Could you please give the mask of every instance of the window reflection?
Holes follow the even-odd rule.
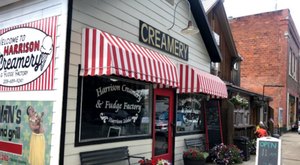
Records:
[[[163,154],[168,153],[168,136],[169,116],[169,97],[163,96],[156,96],[156,108],[155,127],[155,152],[154,154],[155,156]]]
[[[146,84],[119,78],[112,78],[101,76],[102,77],[94,76],[83,77],[82,84],[82,88],[80,118],[80,141],[90,141],[98,139],[117,138],[127,137],[141,135],[150,134],[151,115],[150,110],[150,85]]]
[[[203,131],[204,129],[204,113],[202,105],[203,105],[202,101],[204,97],[204,95],[200,94],[179,94],[178,97],[178,102],[176,114],[176,128],[177,132],[186,132]]]

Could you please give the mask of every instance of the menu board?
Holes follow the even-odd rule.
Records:
[[[255,165],[281,165],[281,140],[276,138],[270,137],[264,137],[262,138],[258,138],[257,141],[256,161]]]
[[[219,105],[219,100],[215,99],[217,100],[211,100],[207,102],[205,109],[205,114],[206,130],[207,142],[208,146],[205,146],[209,149],[210,149],[217,145],[221,143],[223,143],[222,131],[221,126],[220,112]]]

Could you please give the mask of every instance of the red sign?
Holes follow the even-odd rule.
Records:
[[[0,141],[0,151],[2,151],[14,154],[21,155],[22,155],[22,144],[20,144],[4,141]]]

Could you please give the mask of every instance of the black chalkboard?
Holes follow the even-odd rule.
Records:
[[[210,149],[217,145],[221,143],[223,143],[221,124],[220,113],[219,104],[219,100],[215,99],[217,100],[210,100],[206,103],[205,112],[206,130],[207,142],[208,146],[205,146],[209,149]]]
[[[264,138],[259,138],[257,141],[257,148],[256,161],[256,165],[281,165],[281,140],[279,139],[274,138],[270,137],[266,137]]]

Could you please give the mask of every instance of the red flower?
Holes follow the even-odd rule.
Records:
[[[154,160],[144,159],[146,160],[141,159],[143,160],[139,160],[138,163],[141,165],[154,165],[155,164]]]
[[[146,162],[142,159],[143,160],[139,160],[138,163],[140,163],[142,165]]]

